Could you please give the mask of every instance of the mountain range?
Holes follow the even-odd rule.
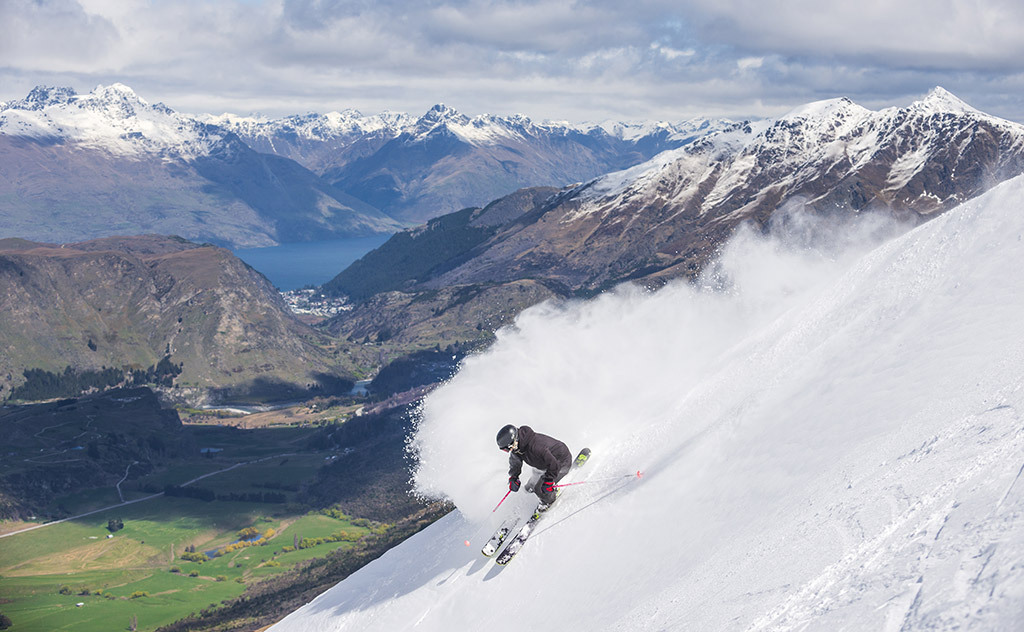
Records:
[[[544,185],[561,186],[642,162],[664,149],[678,147],[723,124],[719,121],[697,120],[677,125],[611,123],[587,126],[531,122],[527,117],[466,116],[440,104],[418,118],[389,112],[366,117],[353,110],[270,119],[229,115],[186,115],[144,100],[121,83],[80,95],[70,88],[37,87],[26,98],[0,104],[0,236],[53,242],[72,241],[122,234],[162,233],[235,247],[250,247],[391,232],[464,207],[483,204],[522,187]]]
[[[365,118],[354,111],[259,122],[227,116],[214,119],[258,150],[291,158],[322,175],[334,185],[401,220],[416,223],[466,207],[481,205],[525,186],[562,186],[637,164],[666,149],[680,147],[726,123],[699,118],[683,123],[576,125],[560,122],[536,123],[521,115],[506,117],[487,115],[469,117],[443,105],[437,105],[420,118],[388,113]]]
[[[844,98],[808,104],[774,120],[736,123],[631,168],[565,188],[492,223],[484,209],[456,214],[391,238],[406,243],[401,252],[437,250],[428,243],[455,244],[446,258],[418,268],[396,264],[393,244],[383,246],[324,286],[331,293],[360,297],[367,295],[366,275],[353,274],[371,262],[376,269],[408,272],[391,274],[377,289],[424,297],[437,290],[487,286],[491,294],[503,283],[541,282],[563,296],[588,296],[629,280],[655,286],[675,277],[695,278],[739,225],[747,224],[763,231],[803,216],[848,218],[874,212],[915,225],[987,190],[993,184],[1024,172],[1024,126],[976,111],[940,87],[909,106],[870,111]],[[366,332],[381,315],[359,310],[331,325],[338,330]],[[475,322],[488,321],[487,307],[483,304]],[[410,302],[391,297],[389,303],[401,306]]]
[[[0,105],[0,216],[3,236],[48,241],[76,241],[113,235],[159,233],[236,246],[255,246],[396,230],[398,223],[378,210],[342,192],[294,161],[256,152],[230,133],[177,113],[160,104],[150,105],[124,85],[116,84],[79,96],[69,89],[37,88],[25,99]]]

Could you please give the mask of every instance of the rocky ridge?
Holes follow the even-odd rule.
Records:
[[[166,356],[183,370],[165,394],[192,404],[246,398],[273,399],[345,387],[346,377],[321,334],[297,320],[268,281],[226,250],[158,236],[105,239],[66,245],[32,243],[21,240],[0,240],[0,344],[6,351],[0,358],[0,399],[24,381],[24,369],[40,369],[59,374],[69,365],[74,370],[152,366]]]

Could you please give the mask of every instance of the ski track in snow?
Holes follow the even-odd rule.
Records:
[[[416,440],[421,460],[415,479],[422,491],[451,498],[460,509],[389,552],[275,626],[273,630],[519,630],[541,620],[546,628],[605,630],[1024,630],[1024,363],[1024,271],[1024,181],[1023,176],[866,253],[824,258],[746,234],[725,249],[716,293],[678,285],[651,294],[627,289],[586,302],[544,305],[524,313],[487,353],[467,360],[458,375],[426,400]],[[512,511],[528,512],[533,503],[525,494],[512,495],[497,514],[490,511],[503,492],[507,463],[493,445],[494,432],[506,421],[524,423],[594,452],[584,476],[597,480],[644,470],[644,478],[570,487],[515,560],[504,569],[478,553],[493,529]]]

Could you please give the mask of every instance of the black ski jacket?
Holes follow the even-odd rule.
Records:
[[[509,461],[510,466],[509,473],[510,477],[519,477],[524,462],[532,467],[544,472],[543,477],[554,482],[571,466],[572,456],[568,447],[562,442],[549,436],[535,432],[528,426],[520,426],[518,430],[516,449],[510,452]]]

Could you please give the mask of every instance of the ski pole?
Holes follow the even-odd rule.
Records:
[[[603,482],[615,480],[619,480],[625,478],[642,478],[643,474],[639,469],[635,474],[631,474],[600,479],[592,479],[570,483],[553,485],[553,487],[557,488],[590,483]]]
[[[492,513],[496,512],[497,510],[504,501],[510,494],[511,493],[511,489],[510,489],[492,511]]]

